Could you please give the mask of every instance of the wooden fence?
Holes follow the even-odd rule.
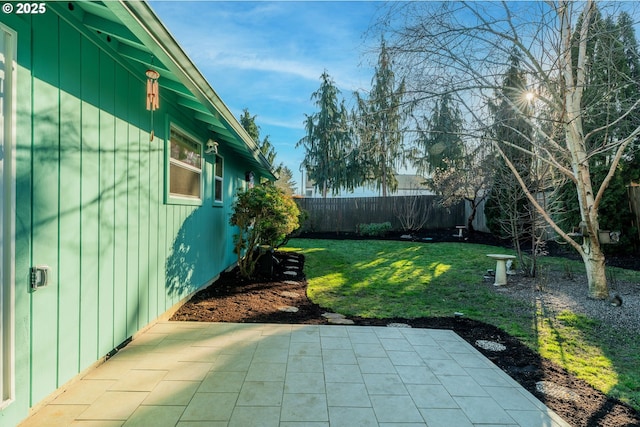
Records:
[[[441,207],[436,196],[427,195],[415,196],[372,197],[364,198],[308,198],[296,199],[299,208],[307,211],[309,217],[303,227],[303,231],[316,232],[356,232],[359,224],[364,224],[390,222],[393,230],[403,230],[409,228],[434,229],[449,228],[466,223],[465,206],[462,202],[448,208]]]
[[[485,215],[484,209],[486,204],[486,198],[479,203],[477,208],[475,217],[473,221],[473,226],[474,230],[487,233],[491,232],[487,225],[486,213]],[[467,218],[471,213],[471,203],[465,200],[465,218]],[[466,220],[461,223],[466,225]]]
[[[405,230],[407,222],[422,223],[421,229],[433,229],[451,228],[457,225],[466,225],[467,218],[470,213],[470,203],[461,203],[449,208],[444,208],[439,205],[437,196],[429,195],[376,197],[360,198],[306,198],[296,199],[299,208],[308,212],[309,218],[303,226],[303,231],[316,232],[356,232],[359,224],[364,224],[390,222],[393,230]],[[640,187],[636,184],[628,187],[629,202],[632,210],[636,217],[636,224],[640,224]],[[473,224],[475,231],[490,232],[486,224],[486,217],[484,213],[485,200],[478,208]],[[549,236],[554,236],[555,232],[549,227]]]
[[[628,188],[628,193],[629,201],[631,209],[635,216],[636,227],[638,228],[638,233],[640,238],[640,186],[637,184],[631,184]]]

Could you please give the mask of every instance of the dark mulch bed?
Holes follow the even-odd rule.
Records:
[[[632,408],[617,400],[608,397],[549,361],[541,358],[527,347],[497,327],[470,319],[450,317],[452,318],[378,319],[350,318],[358,325],[385,326],[390,323],[405,323],[417,328],[451,329],[457,333],[568,422],[575,426],[640,426],[640,414]],[[326,324],[327,320],[321,316],[326,310],[310,301],[306,296],[306,281],[302,272],[296,277],[284,276],[285,256],[276,252],[276,257],[282,260],[276,265],[274,279],[249,281],[240,279],[235,270],[224,274],[211,286],[199,292],[173,316],[171,320],[188,321],[256,323]],[[536,390],[537,381],[548,381],[569,388],[580,397],[574,401],[543,395]],[[508,351],[496,352],[484,350],[474,345],[477,340],[488,340],[501,343],[507,347]],[[479,243],[502,244],[489,236],[480,233],[468,240]],[[286,254],[286,258],[295,257],[302,268],[305,258],[299,254]],[[277,308],[287,306],[298,307],[297,313],[282,312]],[[431,241],[457,240],[449,233]],[[621,259],[629,269],[629,260]]]

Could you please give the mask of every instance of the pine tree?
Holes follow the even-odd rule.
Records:
[[[260,142],[260,128],[256,123],[256,115],[252,116],[246,107],[240,117],[240,122],[243,127],[259,147],[261,152],[267,161],[273,166],[275,166],[276,158],[277,154],[275,148],[270,141],[269,134]],[[289,168],[281,163],[273,170],[278,178],[275,182],[276,187],[282,190],[286,195],[291,196],[295,193],[295,187],[296,183],[293,179],[293,174]]]
[[[285,195],[289,196],[293,196],[295,192],[296,183],[293,179],[293,173],[290,168],[281,164],[279,168],[278,178],[275,182],[275,186],[281,190],[282,190]]]
[[[368,98],[364,99],[360,94],[356,93],[358,104],[358,112],[355,120],[358,138],[360,143],[358,149],[357,173],[364,183],[370,182],[374,183],[377,189],[381,189],[383,197],[388,195],[397,188],[397,181],[395,177],[398,168],[404,164],[404,154],[402,126],[406,109],[403,103],[405,88],[404,81],[397,83],[388,49],[383,38],[381,42],[380,52],[372,83],[372,88]]]
[[[260,142],[260,128],[256,123],[256,115],[252,116],[246,107],[240,117],[240,123],[259,148],[261,152],[270,164],[274,165],[277,154],[269,139],[269,134]]]
[[[464,153],[464,143],[462,139],[463,123],[462,115],[458,107],[453,101],[451,93],[445,92],[437,99],[432,115],[427,121],[427,130],[420,132],[418,147],[411,151],[412,162],[420,174],[430,174],[439,169],[444,170],[460,166]]]
[[[352,140],[350,128],[348,124],[348,115],[343,101],[338,100],[340,92],[326,70],[321,76],[321,87],[310,96],[320,111],[306,117],[305,122],[306,136],[296,143],[296,147],[303,146],[305,150],[305,157],[302,163],[307,172],[308,179],[314,182],[315,188],[321,192],[322,196],[326,197],[329,191],[336,195],[341,189],[353,190],[357,181],[353,172],[353,157]]]

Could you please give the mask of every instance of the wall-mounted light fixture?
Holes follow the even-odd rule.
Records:
[[[206,154],[210,154],[215,153],[213,154],[218,154],[218,149],[219,143],[211,139],[210,138],[206,144],[206,148],[205,152]]]
[[[255,176],[253,171],[249,171],[245,172],[245,179],[247,183],[248,188],[250,189],[254,187],[255,183]]]

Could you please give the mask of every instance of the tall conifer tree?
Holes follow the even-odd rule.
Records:
[[[339,101],[340,90],[336,86],[326,70],[321,76],[321,87],[312,94],[311,98],[315,103],[319,111],[311,115],[307,115],[305,121],[306,136],[297,143],[296,147],[301,146],[305,148],[305,157],[303,161],[303,166],[307,172],[308,179],[314,182],[315,188],[321,192],[322,196],[326,197],[329,191],[335,194],[342,189],[353,190],[356,180],[353,175],[352,165],[354,153],[353,154],[351,132],[348,123],[348,115],[343,100]]]
[[[382,196],[386,196],[397,188],[397,181],[395,177],[399,168],[404,164],[403,125],[405,113],[407,109],[403,101],[405,90],[404,81],[397,82],[388,50],[384,38],[381,43],[378,61],[372,81],[372,88],[368,98],[364,99],[360,94],[356,93],[358,104],[358,113],[355,121],[356,133],[359,139],[358,156],[358,173],[364,183],[373,182],[377,188],[382,191]]]

